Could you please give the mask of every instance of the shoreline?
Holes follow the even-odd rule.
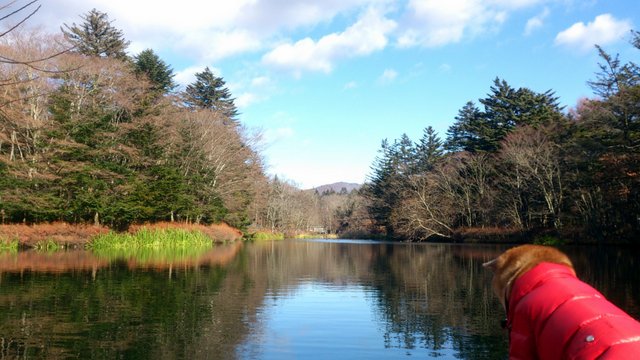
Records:
[[[298,234],[291,238],[323,237],[357,239],[435,243],[480,244],[523,244],[530,243],[555,246],[570,245],[598,245],[632,246],[637,244],[621,241],[600,241],[574,231],[557,232],[548,229],[526,230],[503,228],[463,228],[458,230],[450,237],[432,236],[425,240],[417,241],[395,239],[378,234],[372,234],[363,232],[339,234],[311,235]],[[27,224],[0,224],[0,245],[0,249],[14,247],[17,240],[17,248],[21,250],[32,249],[46,250],[83,249],[96,237],[117,232],[103,225],[85,224],[74,224],[63,222],[53,223]],[[134,234],[143,229],[157,230],[162,229],[179,229],[203,233],[215,243],[233,242],[244,239],[256,241],[275,240],[282,240],[287,237],[282,233],[273,233],[266,231],[257,231],[245,233],[224,223],[207,225],[176,222],[157,222],[159,223],[133,225],[121,234]]]
[[[64,222],[29,224],[0,224],[0,243],[11,243],[17,241],[19,249],[45,249],[54,244],[62,249],[83,249],[97,236],[109,234],[116,231],[102,225],[84,224],[72,224]],[[211,239],[213,243],[233,242],[242,239],[243,233],[239,230],[223,223],[208,225],[172,222],[158,222],[160,223],[132,225],[124,234],[134,234],[144,228],[153,230],[168,229],[179,229],[202,233]]]

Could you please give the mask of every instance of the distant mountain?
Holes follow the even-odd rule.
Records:
[[[362,185],[362,184],[342,182],[337,182],[337,183],[322,185],[310,190],[314,190],[321,194],[326,191],[333,191],[337,193],[341,193],[342,189],[346,189],[346,192],[349,193],[354,190],[359,189]]]

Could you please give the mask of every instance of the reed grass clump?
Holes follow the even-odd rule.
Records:
[[[34,245],[34,249],[38,250],[36,251],[53,252],[58,251],[64,249],[64,245],[60,244],[56,242],[51,239],[46,239],[48,240],[43,240],[39,241]]]
[[[87,247],[93,250],[134,249],[175,249],[213,247],[212,239],[200,232],[196,231],[192,231],[176,228],[151,229],[147,228],[142,228],[133,234],[127,233],[117,233],[111,232],[94,237],[89,243]]]
[[[257,241],[263,241],[280,240],[284,240],[285,236],[284,233],[278,233],[263,231],[258,231],[248,235],[248,239],[250,240]]]
[[[0,252],[17,252],[19,243],[18,240],[11,240],[0,238]]]

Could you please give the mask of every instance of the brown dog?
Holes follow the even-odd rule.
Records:
[[[492,286],[494,293],[497,295],[505,310],[507,305],[506,302],[509,297],[513,283],[520,276],[540,263],[545,262],[565,265],[570,268],[575,276],[572,262],[564,253],[552,247],[533,245],[524,245],[512,248],[506,251],[497,258],[483,264],[484,267],[494,271]]]
[[[563,253],[552,247],[529,245],[522,245],[508,250],[495,259],[482,265],[494,271],[493,290],[503,305],[507,314],[506,327],[509,331],[510,344],[509,353],[510,359],[634,359],[640,352],[640,323],[608,301],[599,292],[577,278],[570,259]]]

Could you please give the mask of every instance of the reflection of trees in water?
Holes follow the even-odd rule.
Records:
[[[29,271],[2,274],[0,297],[0,358],[124,358],[151,358],[155,359],[190,358],[227,358],[248,331],[245,314],[255,308],[261,300],[245,297],[247,276],[244,272],[243,258],[239,256],[224,263],[213,262],[203,267],[174,267],[171,272],[143,269],[130,269],[127,263],[121,262],[93,273],[83,269],[61,273],[36,274]]]
[[[637,319],[640,319],[640,249],[631,247],[584,247],[576,246],[562,249],[568,254],[574,264],[578,277],[597,289],[611,301]]]
[[[457,248],[445,245],[432,245],[428,246],[410,246],[398,248],[390,256],[380,259],[387,269],[379,272],[380,281],[378,305],[386,327],[386,345],[391,347],[408,348],[422,347],[434,350],[434,355],[439,354],[441,350],[451,347],[458,351],[461,358],[493,358],[506,355],[506,344],[504,335],[498,324],[503,314],[497,302],[493,297],[488,286],[491,277],[481,267],[481,261],[470,257],[461,257],[456,252]]]
[[[385,330],[385,346],[411,349],[419,347],[434,349],[434,355],[447,346],[455,348],[461,358],[507,358],[507,336],[499,324],[505,315],[490,287],[492,274],[482,268],[481,264],[497,256],[506,248],[502,245],[469,245],[399,244],[362,244],[294,242],[256,244],[249,249],[250,273],[259,294],[269,293],[275,296],[295,289],[299,282],[308,279],[339,285],[357,284],[374,289],[378,317]],[[578,274],[586,281],[594,285],[607,296],[637,317],[640,282],[637,262],[625,250],[613,249],[603,252],[597,249],[580,247],[566,250],[575,263]]]
[[[93,274],[89,267],[60,273],[35,274],[28,270],[0,273],[0,358],[30,357],[55,359],[72,357],[87,358],[229,358],[250,336],[261,331],[260,316],[266,296],[275,298],[291,295],[300,284],[311,281],[340,286],[356,285],[371,291],[377,318],[385,334],[383,340],[388,347],[432,349],[434,356],[452,347],[460,358],[506,358],[506,336],[498,325],[504,314],[490,290],[490,274],[481,268],[481,263],[499,254],[502,248],[487,246],[320,243],[286,241],[273,243],[257,243],[235,248],[232,256],[223,251],[201,263],[168,267],[159,263],[138,269],[129,262],[121,262],[103,267]],[[639,274],[634,258],[627,250],[592,251],[587,248],[573,248],[568,251],[580,275],[626,309],[638,309]]]
[[[498,322],[504,315],[497,301],[489,291],[490,274],[482,270],[481,263],[498,254],[495,249],[469,254],[448,245],[353,244],[308,242],[304,243],[285,242],[280,244],[261,244],[251,247],[249,251],[258,253],[249,257],[256,260],[249,272],[255,274],[256,284],[262,284],[268,292],[277,296],[279,292],[294,291],[297,284],[307,278],[338,285],[358,284],[374,290],[378,318],[385,331],[384,339],[386,347],[434,349],[434,355],[447,346],[460,352],[461,358],[505,357],[507,348],[506,339]]]

